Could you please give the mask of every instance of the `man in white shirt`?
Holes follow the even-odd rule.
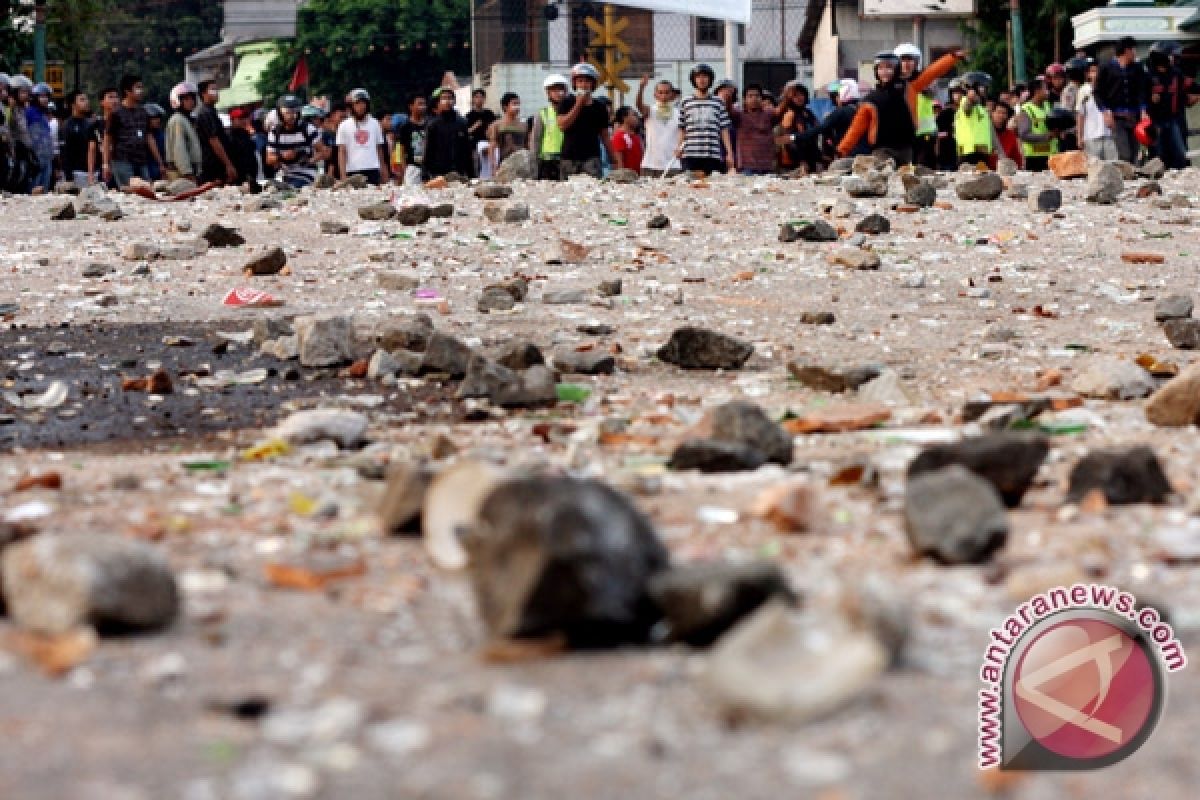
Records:
[[[644,91],[650,80],[650,75],[644,75],[641,80],[637,98],[637,108],[643,119],[646,143],[641,172],[643,176],[660,177],[669,171],[678,172],[682,168],[675,156],[682,134],[680,127],[679,106],[674,102],[675,90],[670,81],[663,80],[656,84],[654,91],[654,107],[647,106],[644,101]]]
[[[1117,160],[1118,153],[1113,132],[1107,125],[1093,95],[1099,66],[1093,64],[1087,70],[1087,83],[1080,87],[1076,99],[1077,130],[1081,132],[1082,148],[1089,156],[1107,161]]]
[[[349,94],[352,112],[339,126],[336,133],[340,171],[342,176],[362,175],[366,177],[369,184],[377,186],[389,182],[387,147],[380,124],[370,113],[370,99],[367,90],[359,88]]]

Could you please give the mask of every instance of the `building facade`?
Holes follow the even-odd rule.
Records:
[[[296,37],[297,13],[304,0],[223,0],[222,41],[186,59],[186,80],[196,83],[205,80],[214,80],[223,91],[220,104],[222,108],[255,103],[260,99],[255,86],[258,75],[275,56],[273,40]]]

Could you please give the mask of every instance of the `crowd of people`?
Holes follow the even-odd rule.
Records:
[[[19,193],[49,192],[58,180],[125,188],[132,180],[189,179],[197,183],[241,184],[257,191],[266,180],[301,188],[326,175],[333,179],[361,175],[369,184],[419,184],[440,176],[491,177],[507,158],[528,149],[538,180],[562,180],[581,173],[600,178],[616,168],[653,177],[679,172],[736,172],[747,175],[819,173],[837,158],[870,153],[884,154],[896,162],[952,171],[964,163],[996,166],[1003,157],[1030,171],[1045,170],[1052,155],[1077,148],[1104,160],[1159,157],[1169,169],[1187,167],[1187,109],[1200,99],[1200,89],[1180,67],[1181,48],[1173,42],[1156,43],[1141,63],[1133,38],[1118,41],[1112,59],[1102,65],[1081,54],[1063,64],[1052,64],[1030,82],[995,91],[990,75],[972,70],[950,78],[966,60],[965,52],[948,53],[925,66],[920,49],[907,42],[874,58],[874,86],[867,90],[849,78],[821,88],[832,107],[818,119],[809,89],[793,80],[776,95],[763,86],[717,82],[714,70],[703,63],[691,69],[687,92],[667,81],[642,78],[633,104],[617,107],[601,94],[598,70],[586,62],[544,80],[545,99],[536,113],[525,117],[521,97],[509,91],[499,96],[499,116],[489,108],[487,91],[475,89],[468,113],[460,114],[453,80],[430,94],[413,94],[402,113],[373,114],[370,93],[359,87],[331,106],[308,105],[292,93],[280,97],[272,109],[233,108],[225,120],[217,111],[218,93],[212,82],[178,84],[169,93],[170,114],[146,98],[142,80],[131,74],[98,94],[100,114],[93,114],[87,93],[72,91],[58,111],[49,85],[0,74],[0,188]]]

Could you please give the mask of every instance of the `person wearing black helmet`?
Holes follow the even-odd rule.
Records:
[[[1185,127],[1180,121],[1187,108],[1196,103],[1198,90],[1191,79],[1187,77],[1171,62],[1178,46],[1171,42],[1157,42],[1152,47],[1148,57],[1149,99],[1147,111],[1157,134],[1156,154],[1169,169],[1181,169],[1188,166]]]
[[[958,168],[958,158],[957,145],[954,136],[955,121],[958,109],[965,94],[965,90],[961,78],[956,77],[950,81],[948,88],[948,98],[946,104],[937,115],[936,119],[938,131],[937,154],[938,169],[952,171]]]
[[[987,100],[991,83],[991,77],[981,72],[969,72],[962,77],[966,93],[959,105],[955,118],[955,137],[959,162],[972,164],[987,163],[1001,150],[987,106]]]
[[[1108,128],[1112,130],[1120,160],[1135,164],[1138,159],[1140,148],[1134,129],[1141,119],[1148,119],[1147,106],[1147,78],[1143,66],[1137,61],[1136,40],[1131,37],[1123,37],[1116,45],[1114,58],[1100,68],[1094,91],[1094,99]]]
[[[1048,123],[1052,107],[1050,99],[1050,87],[1044,78],[1035,78],[1029,85],[1031,95],[1029,100],[1021,105],[1017,115],[1017,133],[1020,140],[1025,169],[1032,172],[1040,172],[1047,169],[1050,156],[1058,152],[1058,140],[1061,132],[1052,131]]]
[[[731,120],[735,120],[739,95],[736,83],[728,78],[718,82],[712,94],[722,101]],[[732,123],[729,131],[734,154],[737,152],[737,125]]]
[[[865,135],[872,152],[893,160],[898,166],[912,163],[916,129],[907,96],[908,83],[900,76],[899,57],[892,51],[882,51],[876,55],[874,66],[875,87],[861,102],[850,127],[838,146],[839,157],[849,157]]]
[[[153,102],[145,104],[148,120],[148,136],[153,138],[160,154],[165,154],[165,129],[166,113],[164,108],[158,104]],[[151,181],[161,180],[165,174],[165,165],[161,167],[153,160],[148,166]]]
[[[679,126],[683,135],[675,153],[686,171],[708,174],[736,170],[735,153],[730,136],[731,119],[723,102],[709,93],[716,77],[712,68],[704,63],[692,68],[689,78],[694,88],[693,96],[685,99],[680,105]]]
[[[611,135],[608,106],[604,100],[595,97],[594,93],[599,85],[599,73],[594,66],[586,62],[581,62],[572,68],[570,77],[574,93],[568,94],[558,106],[556,122],[564,134],[560,162],[560,175],[563,180],[577,174],[587,174],[598,179],[603,177],[601,149],[607,151],[609,163],[615,163],[611,150]]]
[[[265,154],[267,164],[278,170],[276,178],[291,187],[300,188],[311,185],[316,180],[316,162],[329,157],[328,149],[322,144],[320,134],[315,125],[300,117],[303,104],[299,98],[291,94],[282,96],[276,103],[281,123],[268,133]]]

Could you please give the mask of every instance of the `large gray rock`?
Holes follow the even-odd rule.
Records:
[[[937,201],[937,188],[924,180],[906,189],[905,198],[906,203],[923,208],[931,207]]]
[[[1161,324],[1163,331],[1171,345],[1175,348],[1189,350],[1200,349],[1200,319],[1190,318],[1165,319]]]
[[[1111,400],[1129,400],[1149,396],[1157,387],[1157,383],[1149,372],[1133,362],[1111,357],[1098,357],[1080,369],[1080,373],[1072,382],[1070,387],[1073,392],[1089,397]]]
[[[1070,472],[1067,499],[1071,502],[1078,502],[1092,490],[1100,490],[1110,505],[1143,503],[1162,504],[1173,491],[1153,450],[1145,446],[1137,446],[1132,448],[1093,451],[1080,460]]]
[[[146,630],[164,627],[173,621],[179,611],[179,594],[173,571],[159,550],[145,543],[91,530],[85,533],[39,535],[5,548],[2,555],[3,585],[8,613],[17,625],[43,634],[63,634],[81,625],[92,625],[102,632]]]
[[[275,426],[272,431],[273,436],[294,445],[303,445],[323,441],[332,441],[342,448],[348,449],[360,447],[364,443],[368,422],[367,417],[360,412],[350,410],[321,408],[294,412]]]
[[[993,201],[1000,197],[1004,190],[1004,183],[1002,178],[994,172],[985,172],[983,173],[971,173],[959,179],[955,186],[957,196],[962,200],[975,201]]]
[[[754,351],[753,345],[736,338],[712,330],[690,326],[685,326],[674,331],[666,344],[656,352],[660,360],[687,369],[739,369],[750,357]]]
[[[490,635],[498,637],[542,636],[557,633],[565,635],[571,644],[593,646],[645,641],[660,614],[646,592],[649,578],[667,566],[668,556],[648,520],[624,497],[604,484],[561,477],[530,477],[501,483],[483,501],[474,524],[462,539],[469,556],[470,578],[482,619]]]
[[[339,365],[353,360],[355,345],[353,321],[349,316],[333,314],[322,314],[310,316],[300,317],[293,322],[298,339],[300,364],[307,367],[326,367]]]
[[[1117,202],[1124,185],[1124,178],[1121,170],[1114,162],[1095,162],[1089,168],[1086,190],[1086,199],[1090,202],[1100,204],[1112,204]]]
[[[1194,303],[1190,296],[1176,294],[1161,299],[1155,304],[1154,316],[1155,320],[1161,322],[1173,319],[1185,319],[1191,317],[1194,309]]]
[[[963,439],[959,442],[931,445],[924,450],[909,464],[907,475],[910,480],[916,476],[952,465],[962,466],[992,484],[1006,505],[1011,508],[1017,507],[1036,476],[1049,451],[1049,440],[1038,434],[1011,432],[997,432]]]
[[[401,350],[424,351],[434,331],[434,325],[429,315],[422,313],[406,318],[392,319],[383,323],[376,337],[376,344],[390,352]]]
[[[718,406],[713,413],[712,440],[746,445],[760,451],[766,461],[786,466],[791,464],[793,457],[793,438],[782,427],[771,419],[762,408],[752,402],[736,401]]]
[[[524,180],[531,181],[536,179],[537,173],[537,163],[534,153],[527,149],[521,149],[514,152],[501,163],[495,174],[495,180],[501,183],[510,183],[517,180]]]
[[[842,179],[842,188],[850,197],[859,198],[886,197],[888,190],[888,181],[887,176],[877,172],[870,171],[863,175],[851,175]]]
[[[429,337],[422,360],[421,373],[446,373],[455,379],[465,376],[472,353],[470,348],[460,340],[450,335],[435,332]]]
[[[933,471],[921,473],[909,478],[906,486],[905,509],[906,533],[916,553],[930,556],[945,564],[981,563],[1006,542],[1009,529],[1005,508],[993,485],[961,466],[954,465]]]
[[[775,597],[786,603],[794,603],[796,598],[781,569],[772,562],[754,562],[746,564],[707,563],[670,568],[652,576],[648,586],[650,596],[661,610],[666,624],[665,638],[671,641],[681,641],[697,646],[708,646],[741,619]]]

